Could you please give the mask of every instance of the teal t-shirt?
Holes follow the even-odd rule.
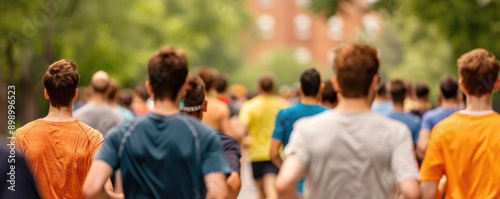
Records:
[[[178,114],[170,116],[164,116],[153,113],[149,113],[131,122],[121,124],[109,131],[100,150],[95,158],[107,162],[114,170],[121,169],[123,181],[123,185],[125,198],[205,198],[206,192],[203,177],[211,172],[222,172],[227,174],[231,171],[225,158],[219,138],[214,130],[189,116],[182,114]]]

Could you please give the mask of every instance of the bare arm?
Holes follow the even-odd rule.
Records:
[[[430,135],[430,131],[427,129],[422,129],[419,133],[419,137],[418,139],[416,152],[417,156],[419,159],[423,159],[423,158],[425,154],[425,150],[426,150]]]
[[[276,139],[272,139],[271,143],[270,154],[270,158],[272,163],[279,168],[282,166],[283,162],[283,160],[280,155],[279,150],[279,149],[282,144],[282,142],[281,141]]]
[[[228,198],[231,199],[235,199],[238,197],[241,187],[241,181],[240,174],[234,171],[233,171],[227,180],[227,182],[226,180],[229,189],[228,192]]]
[[[298,193],[297,188],[297,184],[300,179],[304,174],[305,170],[305,166],[298,156],[292,154],[286,158],[281,168],[276,181],[276,188],[278,193],[282,198],[287,199],[294,199],[301,198]]]
[[[105,162],[101,160],[94,160],[87,175],[85,182],[83,186],[83,192],[86,198],[93,199],[122,198],[123,195],[113,194],[109,192],[112,191],[112,187],[111,183],[109,179],[113,171],[110,165]]]
[[[422,193],[422,199],[433,199],[437,193],[438,183],[437,181],[422,181],[420,185],[420,186]]]
[[[399,183],[399,189],[404,199],[420,199],[421,195],[421,194],[418,182],[417,180],[409,180]]]
[[[225,179],[225,174],[221,172],[215,172],[205,175],[204,179],[207,190],[207,193],[206,198],[209,199],[226,199],[228,195],[228,191],[227,186]]]

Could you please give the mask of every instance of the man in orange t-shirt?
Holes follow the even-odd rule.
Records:
[[[456,113],[436,125],[432,131],[423,163],[420,176],[422,182],[421,187],[424,199],[433,198],[437,190],[438,182],[445,175],[447,179],[445,197],[457,199],[486,198],[500,198],[500,115],[492,111],[492,93],[500,89],[500,81],[498,74],[500,66],[493,54],[483,49],[476,49],[461,56],[458,62],[458,66],[460,79],[459,84],[462,90],[467,96],[467,106],[465,110]]]
[[[66,60],[60,60],[49,66],[48,70],[43,76],[43,81],[45,88],[44,94],[46,99],[50,99],[50,107],[48,115],[44,118],[33,121],[20,128],[16,132],[16,144],[20,152],[24,154],[33,173],[42,198],[84,198],[82,188],[93,157],[100,148],[103,141],[103,137],[101,133],[80,121],[76,120],[72,117],[72,103],[78,96],[77,87],[79,80],[79,75],[76,70],[76,66],[73,62]]]

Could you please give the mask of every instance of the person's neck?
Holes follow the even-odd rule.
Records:
[[[270,92],[260,92],[259,95],[262,96],[266,97],[273,96],[274,96],[274,93]]]
[[[107,102],[107,100],[106,100],[104,95],[100,94],[94,94],[91,99],[90,99],[88,103],[95,104],[106,104]]]
[[[492,110],[492,96],[491,94],[487,94],[479,97],[475,96],[467,96],[467,102],[466,109],[464,110],[471,111],[487,111]]]
[[[428,108],[427,100],[418,99],[414,102],[416,102],[415,105],[415,109],[420,110],[424,110]]]
[[[311,105],[317,105],[321,102],[320,101],[317,97],[313,97],[305,96],[302,95],[300,100],[302,104]]]
[[[401,113],[405,112],[404,107],[404,105],[400,103],[393,103],[393,112],[400,113]]]
[[[114,108],[117,108],[118,106],[118,104],[114,101],[108,101],[108,105],[109,105]]]
[[[165,116],[169,116],[180,113],[179,106],[179,100],[178,100],[175,102],[174,102],[170,100],[156,100],[154,103],[154,107],[152,111],[151,112],[161,115]]]
[[[387,99],[382,97],[375,97],[374,101],[377,102],[383,102],[387,101]]]
[[[49,111],[46,117],[42,118],[44,120],[54,122],[64,122],[76,120],[72,117],[72,108],[71,104],[69,107],[64,107],[56,108],[51,105],[49,109]]]
[[[442,101],[441,107],[448,109],[452,109],[458,107],[458,103],[457,103],[456,99],[446,99]]]
[[[371,109],[370,103],[369,103],[367,98],[343,98],[340,94],[339,97],[339,102],[336,108],[337,112],[348,113],[358,113],[369,112]]]

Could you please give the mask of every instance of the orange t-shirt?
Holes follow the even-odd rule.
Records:
[[[16,131],[16,144],[19,151],[23,153],[34,175],[40,193],[42,198],[84,198],[82,187],[91,164],[92,159],[102,145],[103,137],[101,133],[87,125],[77,120],[66,122],[52,122],[39,119],[25,125]]]
[[[446,198],[460,199],[485,198],[500,198],[500,115],[496,113],[489,113],[481,115],[471,115],[458,112],[452,115],[436,125],[433,129],[430,137],[423,164],[421,168],[420,177],[422,181],[439,181],[444,174],[447,177]]]

